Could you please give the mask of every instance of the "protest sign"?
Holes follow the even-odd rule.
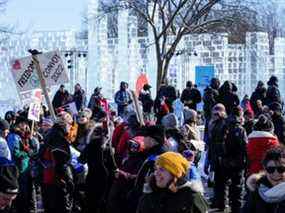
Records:
[[[41,106],[40,102],[33,102],[31,103],[30,104],[28,114],[28,119],[34,121],[39,122],[40,120]]]
[[[41,88],[40,79],[37,73],[35,63],[32,57],[26,57],[24,58],[11,60],[11,68],[12,74],[16,84],[17,89],[19,93],[25,91],[33,90],[34,89]],[[54,51],[46,53],[37,55],[38,60],[42,71],[42,75],[48,87],[55,85],[63,84],[68,82],[68,76],[63,62],[60,56],[59,51]]]

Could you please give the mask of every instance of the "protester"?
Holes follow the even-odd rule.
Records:
[[[131,212],[135,212],[136,209],[140,198],[143,192],[143,191],[145,180],[154,170],[155,160],[157,156],[164,152],[165,136],[165,131],[163,127],[161,126],[155,125],[153,126],[148,126],[143,128],[140,134],[142,136],[144,136],[144,145],[146,160],[143,164],[138,173],[137,176],[134,187],[130,192],[128,196],[128,200],[130,207]]]
[[[14,161],[19,171],[19,194],[16,200],[16,207],[17,211],[24,212],[36,211],[37,206],[36,205],[36,197],[35,193],[34,184],[31,174],[31,158],[38,154],[39,145],[38,141],[31,135],[31,131],[29,127],[28,120],[24,117],[18,116],[13,131],[9,134],[7,139],[9,148],[11,152],[13,163]]]
[[[265,103],[266,95],[266,91],[267,91],[263,82],[259,80],[257,86],[255,90],[252,94],[250,98],[250,102],[255,115],[258,117],[260,113],[260,107],[259,107],[257,102],[258,100],[261,104],[261,105]]]
[[[0,159],[0,213],[11,213],[11,207],[12,203],[16,198],[19,192],[18,175],[19,175],[18,171],[16,167],[12,162],[7,159],[6,159],[1,156]],[[25,212],[22,208],[23,211],[18,211],[21,212]]]
[[[93,94],[91,96],[88,104],[88,108],[92,110],[94,109],[92,108],[94,108],[97,101],[102,99],[103,97],[102,93],[101,92],[102,88],[100,87],[96,87],[94,90]]]
[[[183,91],[181,95],[181,100],[184,104],[184,106],[186,106],[191,109],[196,110],[197,110],[197,104],[200,103],[202,98],[201,95],[200,91],[196,88],[194,86],[192,82],[190,81],[189,80],[186,84],[186,88]]]
[[[17,115],[16,114],[14,111],[8,111],[5,113],[5,117],[4,117],[7,122],[8,122],[11,127],[12,129],[14,125],[15,124]]]
[[[254,124],[255,124],[254,115],[253,111],[249,110],[245,110],[244,113],[244,122],[243,127],[245,128],[247,135],[251,134],[253,132]]]
[[[8,122],[7,121],[0,118],[0,158],[4,158],[10,160],[11,162],[11,153],[7,143],[6,139],[9,133],[10,126]]]
[[[74,147],[81,152],[85,149],[88,144],[90,140],[91,135],[93,132],[96,126],[94,121],[92,120],[91,119],[92,115],[92,111],[88,108],[85,108],[78,113],[77,124],[78,122],[78,130],[74,144],[73,143]]]
[[[138,172],[146,159],[146,155],[144,145],[144,137],[140,136],[136,136],[128,141],[128,152],[126,156],[123,160],[122,165],[116,169],[115,174],[115,179],[113,182],[108,198],[108,212],[112,213],[113,212],[120,213],[131,212],[131,210],[128,201],[128,194],[132,189],[134,187]]]
[[[178,151],[182,145],[183,141],[183,136],[180,130],[179,131],[178,120],[175,114],[173,113],[169,113],[162,118],[162,125],[164,126],[165,130],[165,135],[167,140],[165,146],[166,150],[171,151],[178,152]]]
[[[151,90],[150,92],[151,86],[149,84],[145,84],[140,92],[138,100],[141,101],[143,110],[144,118],[146,120],[151,120],[151,113],[153,112],[153,108],[154,102],[151,96]]]
[[[77,111],[78,111],[86,106],[86,95],[84,90],[82,89],[80,84],[78,82],[75,86],[74,90],[73,99],[73,100],[75,103]]]
[[[269,107],[271,111],[271,116],[274,127],[274,133],[278,138],[279,142],[284,145],[285,145],[285,119],[283,115],[282,114],[282,106],[281,104],[277,102],[273,102],[273,103],[269,105]]]
[[[133,103],[132,102],[131,96],[128,90],[128,84],[125,82],[121,82],[120,85],[120,90],[116,92],[115,97],[115,102],[118,106],[117,107],[118,116],[122,117],[123,118],[127,112],[128,111],[127,107],[128,109],[129,104]]]
[[[64,85],[60,85],[60,87],[58,91],[56,93],[53,99],[52,104],[55,110],[58,108],[63,106],[67,104],[70,100],[70,96],[67,90],[65,90],[65,86]]]
[[[104,130],[103,132],[102,126],[95,128],[90,137],[86,147],[81,153],[79,160],[83,164],[87,163],[88,167],[88,173],[86,179],[85,193],[86,199],[86,208],[84,212],[89,213],[97,213],[104,212],[106,207],[108,185],[108,181],[110,174],[105,163],[104,159],[104,144],[106,139],[104,135]]]
[[[222,210],[226,208],[226,200],[225,195],[227,195],[227,185],[229,189],[228,193],[229,203],[232,213],[240,213],[242,205],[243,197],[242,190],[243,192],[243,179],[246,166],[246,150],[247,138],[245,129],[242,127],[243,117],[243,112],[241,107],[237,107],[232,110],[232,114],[227,118],[224,138],[222,142],[223,150],[220,150],[220,154],[218,156],[218,161],[215,168],[214,201],[212,206]]]
[[[248,159],[248,175],[249,175],[260,172],[262,169],[262,160],[267,150],[279,145],[279,143],[277,137],[273,134],[274,130],[274,126],[270,119],[266,116],[261,114],[258,120],[255,124],[254,126],[254,130],[248,137],[247,153]]]
[[[219,79],[215,78],[212,78],[209,86],[204,90],[203,100],[204,106],[203,104],[204,114],[206,119],[206,123],[211,119],[211,115],[212,109],[218,102],[219,91],[218,93],[218,91],[220,86],[220,82]]]
[[[272,103],[275,102],[279,102],[277,103],[283,104],[282,101],[280,92],[278,86],[278,78],[275,76],[271,76],[268,82],[267,83],[268,86],[266,94],[265,104],[268,106]]]
[[[264,173],[254,174],[248,178],[247,182],[247,186],[250,192],[243,212],[246,213],[267,213],[272,212],[277,213],[281,213],[285,212],[285,151],[284,147],[280,146],[272,149],[267,152],[262,162],[264,171]]]
[[[162,213],[172,213],[179,212],[183,209],[187,210],[187,212],[207,212],[207,204],[200,191],[196,190],[199,188],[194,186],[190,183],[185,180],[185,176],[188,169],[189,165],[188,161],[181,155],[177,153],[171,152],[167,152],[157,157],[155,164],[155,170],[154,175],[149,178],[147,184],[144,188],[144,194],[141,199],[137,209],[137,213],[146,213],[151,212]]]
[[[219,103],[221,103],[225,106],[227,114],[231,114],[233,108],[239,106],[240,102],[239,98],[235,92],[235,87],[236,87],[233,83],[229,81],[225,81],[223,85],[219,88],[219,99],[218,97]]]
[[[71,213],[72,209],[73,199],[72,197],[74,188],[72,172],[71,166],[69,162],[71,161],[70,145],[69,141],[66,139],[69,133],[71,126],[70,119],[68,115],[65,113],[59,117],[54,125],[47,135],[45,139],[44,143],[40,151],[40,160],[42,181],[41,185],[43,206],[46,213],[59,212]]]
[[[186,179],[192,183],[193,183],[201,189],[200,191],[203,192],[204,190],[204,189],[200,172],[199,171],[194,162],[195,162],[195,152],[190,150],[186,150],[182,153],[185,158],[186,158],[189,163],[189,168],[186,177]]]

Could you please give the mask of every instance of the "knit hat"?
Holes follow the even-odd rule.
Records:
[[[174,177],[179,178],[180,178],[185,175],[189,167],[189,163],[181,154],[173,152],[167,152],[157,157],[156,164],[161,167],[163,168],[173,175]]]
[[[274,128],[274,126],[271,120],[265,115],[261,114],[258,119],[258,120],[254,126],[254,130],[258,131],[262,131],[273,132]]]
[[[146,126],[142,128],[141,133],[140,135],[143,136],[150,137],[156,140],[160,145],[164,144],[165,140],[165,131],[163,127],[163,126],[154,125],[152,126]]]
[[[0,118],[0,131],[7,130],[11,129],[10,128],[10,127],[9,123],[5,120]]]
[[[166,115],[162,118],[162,122],[161,120],[163,126],[167,129],[173,129],[178,128],[178,120],[175,114],[174,113],[170,113]]]
[[[187,121],[193,122],[197,120],[197,112],[195,110],[191,109],[190,109],[187,107],[186,106],[183,110],[183,112],[184,120]]]
[[[6,165],[4,166],[0,166],[0,192],[4,193],[5,194],[17,194],[18,192],[19,187],[18,182],[18,171],[15,165]]]

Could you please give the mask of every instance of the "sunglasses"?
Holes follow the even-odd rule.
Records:
[[[281,174],[285,172],[285,167],[283,166],[280,166],[276,167],[266,167],[265,170],[270,174],[272,174],[276,171]]]

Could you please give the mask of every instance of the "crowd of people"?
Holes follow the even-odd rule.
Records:
[[[237,93],[238,89],[231,81],[226,81],[221,85],[220,80],[214,77],[202,94],[190,80],[181,94],[172,86],[164,82],[159,89],[154,100],[151,94],[151,85],[145,83],[137,99],[130,93],[127,82],[121,82],[119,91],[113,96],[118,110],[112,110],[99,87],[95,88],[88,105],[84,91],[78,83],[72,96],[61,84],[52,101],[57,118],[52,117],[47,108],[43,107],[40,122],[33,122],[27,119],[28,109],[24,109],[17,112],[9,111],[0,120],[0,213],[25,213],[38,212],[40,209],[47,213],[80,213],[151,213],[205,213],[212,209],[223,212],[229,209],[233,213],[253,213],[257,212],[276,213],[285,213],[285,120],[283,116],[283,104],[278,85],[278,79],[273,75],[266,85],[260,81],[251,96],[246,95],[241,102]],[[206,199],[206,188],[213,187],[213,195]],[[65,106],[74,102],[77,113]],[[203,103],[203,111],[196,110],[199,103]],[[136,108],[138,100],[143,110]]]

